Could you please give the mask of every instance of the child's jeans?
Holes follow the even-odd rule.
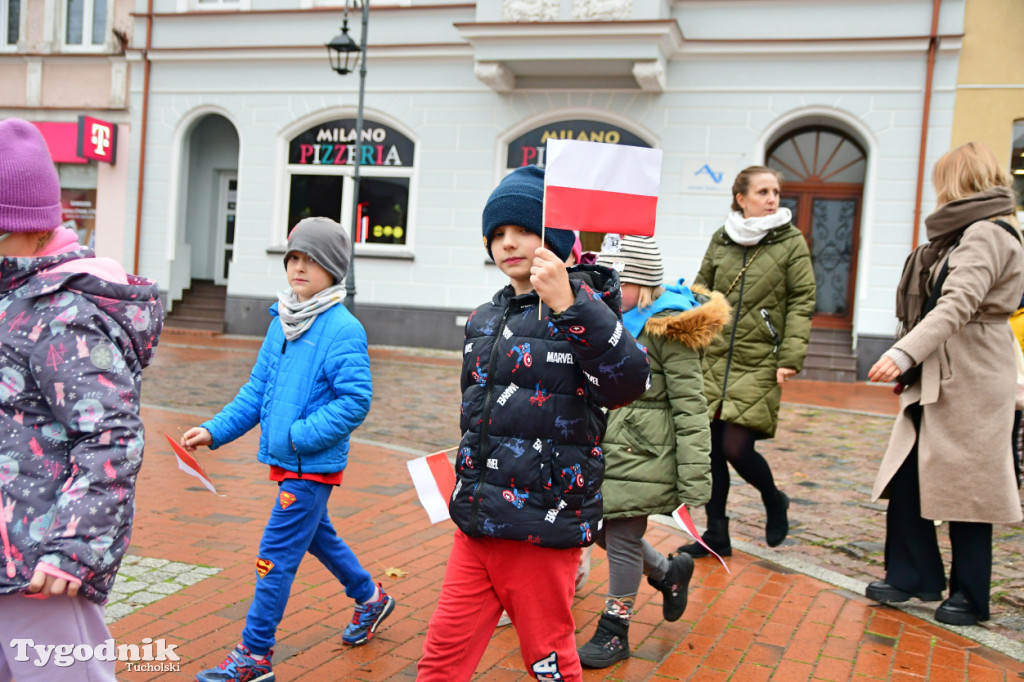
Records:
[[[470,680],[493,634],[503,608],[507,611],[519,637],[521,653],[528,672],[539,680],[582,680],[582,671],[576,647],[574,622],[571,611],[580,550],[544,548],[524,542],[489,538],[471,538],[456,529],[439,601],[429,625],[422,658],[418,665],[417,682],[460,682]]]
[[[279,494],[262,538],[256,566],[257,579],[254,600],[249,610],[242,636],[243,643],[256,655],[265,655],[274,646],[276,629],[283,615],[297,569],[307,551],[323,563],[345,588],[346,594],[360,603],[373,597],[375,586],[369,573],[363,569],[355,555],[334,530],[327,512],[327,503],[333,486],[309,480],[287,479],[280,483]]]
[[[103,607],[82,597],[52,596],[44,599],[28,598],[21,594],[0,595],[0,682],[9,682],[15,678],[19,682],[115,682],[115,662],[98,660],[86,654],[85,649],[89,648],[89,653],[112,637],[105,624]],[[43,658],[30,644],[49,648],[49,656],[45,665],[35,665]],[[79,656],[73,656],[73,646],[88,645],[79,649]],[[64,652],[57,662],[58,652]],[[63,649],[50,648],[65,645]]]

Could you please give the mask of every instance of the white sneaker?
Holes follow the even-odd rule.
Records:
[[[497,623],[497,627],[501,627],[506,626],[511,624],[511,620],[507,612],[503,610],[498,622]]]

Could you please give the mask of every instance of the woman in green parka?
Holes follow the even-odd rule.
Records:
[[[734,182],[732,210],[724,226],[713,235],[695,282],[724,294],[734,310],[734,321],[708,348],[703,361],[705,391],[712,420],[712,495],[706,507],[708,526],[702,540],[720,555],[731,555],[726,506],[730,482],[729,463],[744,480],[758,488],[766,509],[765,543],[774,548],[783,542],[788,534],[788,497],[776,487],[768,462],[755,449],[756,440],[774,437],[783,383],[803,368],[815,304],[815,281],[809,250],[801,232],[792,225],[790,210],[779,207],[780,180],[776,170],[754,165],[741,171]],[[696,542],[679,548],[695,557],[709,556],[707,550]]]
[[[660,251],[652,237],[608,235],[596,262],[620,272],[624,327],[647,349],[651,372],[651,384],[642,397],[628,405],[609,412],[607,430],[601,444],[606,465],[602,488],[604,523],[596,542],[606,549],[609,566],[609,584],[605,607],[594,637],[578,651],[584,667],[602,668],[629,657],[628,627],[643,574],[663,596],[663,617],[669,621],[679,620],[686,606],[688,583],[693,571],[693,558],[687,554],[663,556],[643,539],[649,514],[669,514],[681,504],[702,505],[710,496],[710,431],[701,366],[701,353],[729,321],[730,309],[722,294],[687,288],[680,279],[677,285],[661,285],[664,272]]]

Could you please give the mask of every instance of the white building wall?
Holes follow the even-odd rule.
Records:
[[[645,12],[672,14],[687,40],[668,66],[664,92],[620,91],[520,90],[502,95],[475,78],[473,53],[452,26],[481,19],[500,21],[500,2],[481,0],[475,11],[461,6],[440,11],[372,9],[365,115],[408,132],[418,146],[409,231],[413,260],[356,257],[357,303],[467,311],[506,282],[481,249],[479,218],[485,199],[504,171],[504,143],[526,124],[572,118],[602,118],[632,130],[665,151],[657,234],[665,254],[668,277],[693,278],[711,234],[721,225],[730,204],[728,193],[704,194],[686,190],[693,163],[714,162],[734,172],[761,161],[770,137],[791,121],[845,121],[869,152],[854,319],[854,335],[892,335],[894,289],[911,242],[926,64],[926,49],[932,3],[921,0],[803,1],[751,3],[744,0],[684,1],[639,4]],[[182,191],[184,120],[215,109],[237,124],[240,145],[237,223],[234,261],[228,284],[229,296],[270,300],[285,283],[281,261],[288,189],[284,167],[287,137],[320,121],[355,115],[357,75],[341,78],[330,72],[321,45],[335,35],[340,14],[312,11],[308,14],[241,12],[230,37],[208,22],[156,20],[154,47],[178,50],[152,53],[140,270],[166,284],[172,298],[188,283],[177,259],[187,258],[176,195]],[[926,169],[949,147],[959,41],[945,38],[935,68]],[[962,32],[963,2],[943,1],[940,32],[955,36]],[[311,7],[309,0],[251,1],[251,8]],[[132,102],[142,102],[141,68],[132,69]],[[197,48],[228,43],[250,46],[246,51],[203,51]],[[934,193],[926,180],[921,215],[934,207]],[[131,148],[139,144],[140,109],[134,111]],[[157,11],[177,12],[178,0],[156,0]],[[358,13],[352,15],[353,35],[358,36]],[[136,25],[136,44],[145,32]],[[433,47],[421,46],[427,34]]]

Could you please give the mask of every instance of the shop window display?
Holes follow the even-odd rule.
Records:
[[[289,194],[287,225],[289,229],[303,218],[313,216],[329,217],[348,227],[352,219],[351,206],[355,200],[354,165],[358,159],[360,166],[360,180],[355,244],[382,246],[386,254],[388,247],[403,247],[409,242],[409,199],[414,167],[415,144],[408,138],[390,127],[369,119],[364,120],[363,133],[357,144],[354,119],[340,119],[319,124],[299,134],[289,142]]]

